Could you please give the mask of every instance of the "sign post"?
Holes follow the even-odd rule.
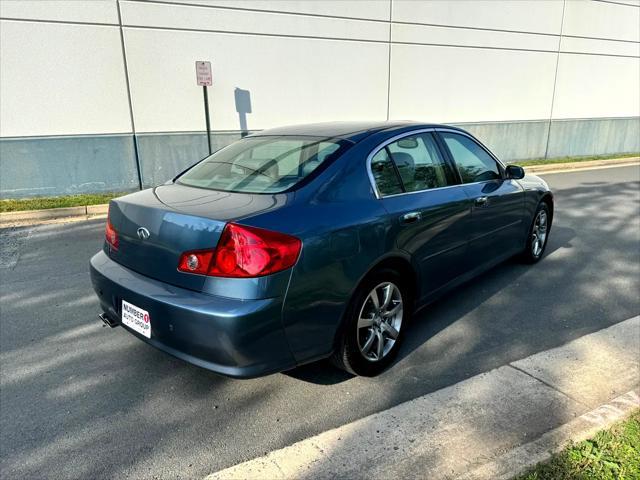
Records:
[[[196,61],[196,67],[197,85],[202,86],[203,88],[204,105],[208,148],[209,154],[212,154],[211,136],[210,135],[211,131],[209,110],[208,91],[208,86],[212,86],[212,76],[211,63],[208,61]]]

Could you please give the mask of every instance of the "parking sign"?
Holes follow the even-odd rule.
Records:
[[[202,86],[212,86],[212,76],[211,63],[208,61],[196,61],[196,67],[197,85]]]

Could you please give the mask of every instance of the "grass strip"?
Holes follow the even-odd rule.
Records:
[[[625,154],[606,155],[594,156],[584,156],[562,157],[543,159],[537,159],[517,161],[507,162],[523,166],[528,166],[552,164],[582,162],[586,161],[605,160],[627,158],[640,156],[640,153],[629,153]]]
[[[614,425],[609,429],[599,432],[591,439],[571,445],[561,452],[555,455],[547,462],[541,463],[516,480],[621,480],[640,479],[640,410],[636,410],[629,418]]]

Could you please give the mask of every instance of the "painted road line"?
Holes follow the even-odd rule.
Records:
[[[487,467],[488,473],[506,466],[498,460],[509,452],[557,429],[591,410],[594,399],[603,398],[609,399],[638,388],[640,381],[637,353],[640,346],[640,317],[634,317],[556,348],[479,375],[441,390],[423,396],[272,452],[264,456],[209,475],[206,480],[257,478],[283,479],[366,478],[456,478],[474,471],[479,473],[474,478],[493,478],[493,474],[482,477],[483,467],[497,461],[494,469]],[[566,370],[578,368],[574,382],[559,377],[574,374]],[[597,427],[606,427],[609,418],[601,415]],[[581,384],[594,385],[598,392],[586,392]]]

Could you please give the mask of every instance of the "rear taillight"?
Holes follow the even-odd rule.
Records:
[[[190,251],[182,254],[177,269],[183,272],[213,276],[241,278],[262,276],[272,274],[289,268],[295,264],[301,249],[301,241],[295,237],[259,228],[231,224],[226,225],[215,249]]]
[[[116,231],[111,223],[110,218],[110,207],[109,210],[105,230],[105,237],[106,241],[110,246],[113,250],[118,250],[119,242],[118,235]]]
[[[205,275],[208,273],[209,267],[215,254],[215,250],[202,250],[198,251],[193,251],[182,253],[179,263],[178,270],[184,272]]]

